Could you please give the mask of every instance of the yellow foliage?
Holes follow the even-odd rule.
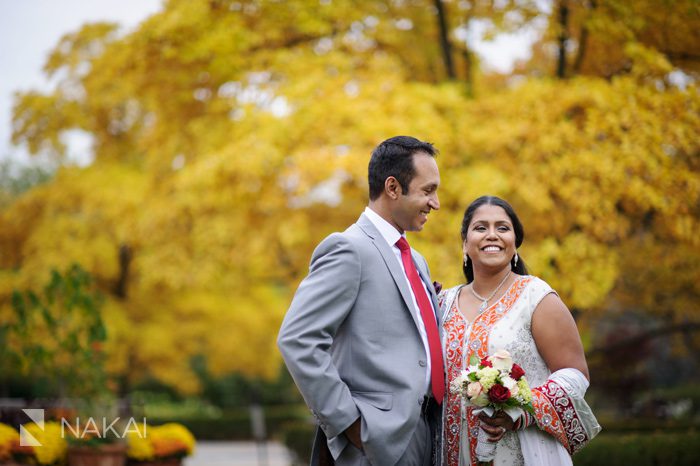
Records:
[[[178,457],[182,457],[190,455],[194,452],[195,443],[195,439],[191,432],[181,424],[175,423],[168,423],[160,426],[148,426],[144,429],[139,426],[134,430],[127,431],[127,456],[140,461],[151,460],[158,458]]]
[[[424,231],[410,240],[428,259],[433,277],[448,286],[461,282],[459,223],[468,203],[481,194],[497,194],[512,202],[525,225],[526,237],[521,254],[533,272],[550,282],[570,307],[596,313],[618,301],[656,313],[658,299],[673,316],[693,314],[700,271],[688,262],[697,256],[700,191],[697,157],[700,150],[700,97],[695,86],[679,89],[654,79],[668,71],[668,58],[646,42],[631,43],[626,52],[638,70],[617,78],[528,79],[513,88],[469,98],[459,82],[435,84],[442,72],[435,69],[438,48],[425,11],[433,2],[401,2],[384,11],[387,2],[332,2],[332,8],[314,1],[241,3],[238,10],[226,1],[172,1],[128,36],[115,38],[108,26],[86,28],[64,39],[63,52],[51,55],[50,71],[71,71],[54,94],[22,94],[15,109],[15,140],[61,153],[60,135],[79,128],[94,137],[95,162],[87,168],[63,167],[51,182],[32,189],[0,211],[0,322],[9,322],[11,289],[38,286],[48,270],[77,262],[92,273],[106,297],[103,311],[109,337],[105,345],[108,371],[133,383],[151,376],[188,394],[201,388],[191,368],[191,358],[205,354],[209,370],[216,375],[237,372],[256,377],[275,377],[280,361],[274,344],[278,326],[298,281],[306,274],[311,253],[322,237],[355,221],[366,203],[368,154],[379,141],[398,134],[409,134],[436,143],[441,174],[440,211],[433,213]],[[657,264],[682,273],[684,288]],[[412,19],[413,29],[397,29],[396,18]],[[85,54],[84,44],[98,44],[99,53]],[[70,85],[82,86],[84,94],[65,94]],[[78,58],[89,66],[74,66]]]
[[[0,423],[0,461],[5,461],[9,460],[11,455],[12,449],[12,445],[19,442],[19,434],[16,429],[6,424]]]
[[[669,1],[647,0],[602,0],[593,2],[560,2],[554,7],[547,34],[542,43],[548,45],[557,40],[562,31],[562,26],[557,19],[560,5],[566,5],[569,11],[569,21],[565,31],[570,39],[567,48],[569,75],[585,74],[609,78],[615,75],[631,73],[642,80],[653,79],[659,84],[663,83],[668,72],[675,68],[696,75],[700,69],[695,53],[700,46],[700,39],[696,33],[700,25],[700,6],[696,0],[675,0]],[[553,67],[550,52],[547,65]]]
[[[31,436],[36,439],[39,445],[31,447],[37,462],[42,465],[47,465],[60,464],[66,456],[67,448],[67,444],[62,435],[61,425],[56,422],[45,422],[42,430],[36,423],[25,424],[24,427]]]
[[[143,429],[141,425],[135,424],[135,427],[130,427],[126,433],[127,453],[127,457],[140,461],[146,461],[154,458],[154,448],[147,434],[154,428],[146,426]]]

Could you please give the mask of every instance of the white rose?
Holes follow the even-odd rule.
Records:
[[[478,382],[473,382],[468,384],[467,389],[467,396],[471,399],[475,398],[476,397],[482,393],[483,389],[482,385]]]
[[[500,370],[510,371],[512,367],[513,363],[512,358],[510,354],[507,350],[502,349],[497,351],[494,355],[490,356],[489,359],[492,363],[494,368]]]
[[[506,377],[502,377],[502,384],[507,388],[508,388],[511,393],[512,396],[516,396],[519,392],[518,383],[512,378],[508,376],[504,376]]]
[[[512,391],[514,386],[516,386],[517,382],[512,378],[508,376],[503,376],[505,377],[501,377],[502,384],[507,388]]]

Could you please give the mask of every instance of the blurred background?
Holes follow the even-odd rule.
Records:
[[[18,406],[66,407],[76,400],[109,400],[125,412],[146,415],[153,423],[180,422],[199,440],[272,440],[287,447],[293,461],[306,462],[314,426],[281,360],[275,342],[281,320],[319,240],[355,221],[367,201],[367,164],[374,145],[400,133],[433,142],[439,150],[441,208],[411,243],[427,257],[434,278],[449,287],[461,282],[460,222],[466,205],[481,194],[496,194],[513,203],[527,234],[521,253],[531,272],[550,282],[573,312],[584,343],[593,381],[587,397],[605,431],[575,458],[575,464],[699,464],[700,418],[700,97],[700,3],[696,0],[180,0],[132,2],[55,2],[2,0],[3,124],[0,161],[0,410],[7,424]],[[32,51],[33,41],[50,38],[50,50]],[[36,77],[18,72],[37,58]]]

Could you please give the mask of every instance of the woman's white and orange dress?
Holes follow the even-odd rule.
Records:
[[[554,291],[545,281],[533,276],[518,276],[501,298],[477,316],[472,323],[467,321],[459,310],[457,297],[463,285],[440,292],[439,302],[443,317],[443,341],[448,386],[466,367],[466,363],[473,354],[482,359],[502,348],[509,351],[514,361],[523,368],[532,390],[535,413],[534,424],[517,432],[507,432],[497,445],[494,466],[503,465],[572,465],[571,456],[601,430],[583,396],[588,385],[585,379],[576,369],[565,369],[552,374],[537,349],[531,330],[532,315],[543,298]],[[443,427],[442,440],[443,462],[444,466],[468,466],[476,464],[475,453],[479,424],[478,418],[472,414],[474,408],[466,405],[458,394],[448,393],[443,408]]]

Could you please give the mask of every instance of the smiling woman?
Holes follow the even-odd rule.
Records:
[[[463,242],[463,271],[468,283],[473,282],[474,278],[474,268],[468,246],[473,247],[472,255],[477,258],[479,250],[489,248],[488,252],[497,254],[501,261],[505,260],[512,261],[512,271],[520,275],[527,275],[527,269],[524,262],[517,256],[517,249],[521,246],[524,239],[524,229],[519,219],[510,205],[502,199],[492,196],[482,196],[470,204],[465,213],[461,229],[461,235]]]
[[[474,213],[473,217],[469,220],[463,245],[465,267],[468,262],[478,262],[481,267],[494,268],[500,271],[509,270],[507,266],[510,261],[515,259],[517,247],[513,224],[505,210],[500,206],[493,204],[483,204]],[[511,274],[503,273],[503,282]],[[475,291],[475,286],[473,282],[471,288]],[[522,237],[518,238],[522,243]]]
[[[496,446],[494,464],[572,464],[570,456],[588,442],[601,429],[583,398],[588,385],[588,370],[576,324],[567,308],[552,288],[539,278],[527,274],[527,269],[516,251],[524,239],[524,229],[514,210],[507,202],[497,197],[483,196],[471,203],[465,213],[462,225],[463,268],[467,283],[440,293],[447,378],[451,385],[457,381],[471,359],[483,360],[503,349],[512,354],[513,362],[523,369],[533,387],[531,394],[535,416],[519,408],[507,413],[497,411],[492,418],[477,413],[476,407],[454,392],[449,394],[443,410],[444,431],[443,456],[447,465],[475,464],[486,459],[477,456],[479,430],[483,431]],[[574,407],[566,413],[560,411],[560,406]]]

